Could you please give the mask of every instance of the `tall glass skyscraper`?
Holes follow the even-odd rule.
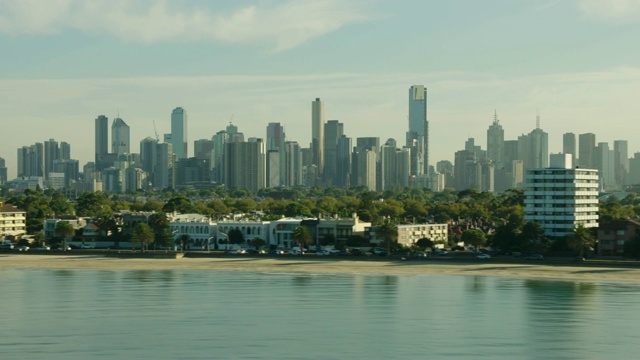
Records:
[[[126,154],[130,154],[130,129],[128,125],[120,118],[115,118],[112,124],[112,153],[119,155]]]
[[[407,142],[406,146],[410,147],[415,156],[412,156],[414,161],[412,165],[412,175],[417,175],[428,174],[429,165],[428,158],[428,145],[429,141],[428,136],[427,101],[427,90],[424,85],[412,85],[409,90],[409,130],[407,133]]]
[[[188,149],[187,126],[187,115],[186,111],[181,107],[177,107],[172,111],[171,118],[171,142],[173,146],[173,150],[176,155],[176,159],[184,159],[188,157]]]
[[[324,169],[324,109],[323,102],[317,97],[312,103],[312,141],[311,145],[312,157],[312,164],[317,166],[318,177],[322,176]]]
[[[108,143],[109,145],[108,136],[108,118],[103,115],[99,115],[95,120],[95,163],[98,164],[101,158],[108,153]]]

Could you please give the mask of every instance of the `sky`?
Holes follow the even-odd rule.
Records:
[[[640,0],[453,0],[443,1],[421,0],[265,0],[259,1],[133,0],[0,0],[0,156],[6,160],[10,178],[16,177],[17,148],[52,139],[71,143],[71,156],[82,164],[94,159],[94,118],[104,113],[111,121],[119,115],[131,128],[132,152],[138,152],[140,139],[170,132],[171,109],[181,105],[188,113],[189,150],[192,155],[194,140],[209,138],[232,122],[248,137],[265,137],[268,122],[282,122],[287,138],[307,147],[311,139],[311,102],[318,97],[324,101],[325,120],[341,120],[347,136],[393,138],[403,145],[408,125],[408,88],[417,83],[428,87],[429,148],[431,165],[440,160],[453,160],[454,152],[463,148],[468,137],[486,149],[486,133],[496,111],[508,141],[536,128],[536,115],[540,114],[540,127],[549,134],[550,152],[561,152],[563,132],[595,133],[597,142],[629,141],[629,156],[640,150],[640,139],[636,139],[640,114]]]

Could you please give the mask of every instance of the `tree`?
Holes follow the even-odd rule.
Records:
[[[519,242],[518,246],[518,250],[522,251],[529,252],[542,248],[545,244],[545,240],[544,235],[545,231],[540,224],[534,221],[529,221],[523,225],[522,230],[518,238]]]
[[[238,229],[232,229],[228,231],[227,238],[227,243],[236,244],[243,244],[245,240],[244,237],[243,233]]]
[[[191,241],[191,239],[188,234],[183,234],[178,237],[177,241],[180,245],[182,251],[184,251],[187,247]]]
[[[72,225],[65,221],[59,221],[56,225],[54,232],[56,236],[59,236],[63,238],[63,245],[62,247],[64,251],[66,251],[67,245],[66,246],[67,241],[67,237],[71,236],[75,234],[75,230]]]
[[[431,239],[427,238],[421,238],[416,242],[416,246],[422,250],[426,250],[426,248],[430,248],[433,249],[435,245],[435,244]]]
[[[155,239],[153,231],[147,224],[143,223],[138,223],[134,228],[132,232],[132,236],[131,241],[135,244],[140,244],[142,252],[148,249],[148,245],[154,242]]]
[[[568,246],[575,251],[578,256],[583,257],[585,249],[588,250],[595,244],[595,239],[591,232],[581,224],[580,224],[573,230],[574,231],[565,237]]]
[[[477,229],[470,229],[466,230],[462,233],[461,240],[467,245],[471,245],[477,247],[485,245],[486,241],[486,236],[481,230]]]
[[[293,240],[295,240],[299,245],[300,249],[300,253],[302,256],[304,247],[311,242],[312,238],[312,236],[308,228],[304,226],[299,226],[294,229],[293,235],[292,233]]]
[[[171,248],[175,245],[172,232],[171,231],[169,227],[164,228],[164,229],[157,233],[154,231],[155,240],[154,242],[154,246],[157,246],[165,248]]]
[[[382,238],[384,244],[386,244],[387,250],[387,255],[391,254],[392,243],[395,247],[398,238],[397,227],[393,224],[389,222],[385,222],[385,223],[379,226],[375,231],[377,237]]]

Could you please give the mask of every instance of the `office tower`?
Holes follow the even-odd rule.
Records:
[[[563,134],[563,153],[566,154],[571,154],[572,156],[572,166],[574,167],[578,165],[576,161],[577,157],[577,150],[576,135],[573,133],[567,133]]]
[[[525,221],[534,221],[540,224],[545,231],[546,235],[553,239],[562,239],[568,235],[581,224],[586,228],[598,227],[598,171],[593,169],[579,168],[572,167],[570,163],[571,159],[570,154],[551,154],[551,167],[527,170],[525,188]]]
[[[427,107],[427,89],[422,85],[412,85],[409,90],[409,130],[407,133],[407,142],[406,146],[411,148],[411,151],[415,160],[415,167],[412,163],[412,175],[417,175],[428,174],[429,168],[429,145]]]
[[[337,161],[337,146],[339,138],[344,135],[344,124],[339,122],[338,120],[328,120],[324,126],[324,182],[325,186],[336,185]]]
[[[640,152],[635,152],[633,158],[629,159],[629,174],[628,179],[627,181],[628,185],[639,185],[640,183]]]
[[[303,184],[302,175],[302,161],[300,148],[298,143],[294,141],[285,141],[285,162],[284,166],[285,170],[285,176],[283,181],[283,185],[289,187],[300,186]]]
[[[475,152],[467,150],[460,150],[455,153],[454,158],[454,188],[459,191],[467,189],[474,189],[479,190],[476,186],[478,176],[479,177],[477,165],[478,160]]]
[[[188,150],[187,127],[187,115],[186,111],[181,107],[176,107],[171,114],[171,141],[174,153],[176,154],[176,159],[184,159],[188,157]]]
[[[130,153],[130,129],[128,125],[120,118],[115,118],[112,124],[112,153],[117,155],[128,154]]]
[[[53,139],[44,142],[44,177],[48,177],[49,172],[53,172],[53,161],[60,159],[60,151],[59,147],[58,142]]]
[[[242,142],[233,142],[225,144],[224,156],[225,176],[225,186],[230,189],[244,189],[255,192],[265,187],[265,143],[260,139],[252,139],[252,141]]]
[[[60,159],[65,160],[70,160],[71,158],[71,147],[69,143],[65,142],[61,142],[60,145]]]
[[[0,186],[5,185],[7,181],[7,170],[6,166],[5,159],[0,157]]]
[[[230,141],[229,134],[226,130],[221,130],[216,133],[212,138],[213,144],[211,165],[212,171],[212,181],[219,183],[224,183],[224,145]]]
[[[496,163],[498,168],[502,168],[504,165],[504,131],[502,127],[499,122],[496,111],[494,114],[494,119],[492,125],[488,128],[487,133],[487,157]]]
[[[465,143],[465,150],[472,152],[473,152],[478,159],[482,159],[487,158],[486,151],[482,150],[480,145],[475,145],[475,139],[473,138],[468,138],[466,142]]]
[[[410,174],[410,149],[406,148],[402,149],[402,150],[395,147],[396,142],[392,139],[390,139],[381,147],[380,154],[380,176],[380,189],[384,191],[401,187],[408,186],[408,181]]]
[[[202,184],[206,184],[210,183],[210,168],[209,159],[200,159],[193,157],[185,159],[178,159],[176,165],[176,179],[175,184],[177,187],[181,187],[189,185]]]
[[[43,143],[37,143],[30,146],[24,146],[18,149],[17,153],[18,167],[18,177],[44,177],[44,147]]]
[[[173,189],[175,184],[174,179],[175,179],[174,166],[174,158],[172,144],[168,143],[160,143],[156,145],[156,159],[154,167],[153,180],[153,189]]]
[[[601,141],[595,149],[594,156],[594,167],[599,171],[600,189],[604,191],[616,190],[615,173],[615,156],[614,151],[609,148],[609,144]]]
[[[147,173],[147,179],[153,183],[153,176],[155,172],[155,167],[157,159],[156,152],[158,148],[158,140],[150,137],[148,137],[140,141],[140,168]]]
[[[284,185],[284,180],[286,176],[285,171],[285,150],[284,146],[285,142],[285,133],[283,128],[280,123],[269,123],[266,130],[266,171],[267,187],[276,187]]]
[[[79,180],[79,161],[71,159],[56,159],[53,163],[52,173],[64,174],[64,179],[63,188],[70,188],[71,185]]]
[[[350,186],[352,165],[352,139],[343,134],[338,140],[336,148],[336,175],[334,179],[334,185],[343,188],[349,188]]]
[[[595,154],[596,142],[596,138],[595,134],[591,133],[579,134],[578,155],[578,161],[579,167],[592,169],[596,168],[594,158]]]
[[[614,167],[615,175],[615,180],[617,188],[621,189],[627,184],[627,180],[629,169],[628,144],[626,140],[614,140],[614,149],[615,163]]]
[[[109,152],[108,129],[108,118],[103,115],[99,115],[95,120],[95,164],[97,165],[100,161],[103,155],[105,155]]]
[[[312,158],[312,164],[317,166],[318,177],[321,177],[324,169],[324,106],[320,98],[316,98],[312,103],[312,140],[311,144]]]
[[[205,160],[211,160],[212,152],[214,148],[214,141],[207,139],[201,139],[194,141],[194,157],[198,159]]]
[[[357,186],[362,186],[366,188],[370,191],[377,191],[377,154],[372,149],[367,147],[363,148],[360,148],[356,146],[352,155],[352,172],[353,177],[352,181],[352,185]]]

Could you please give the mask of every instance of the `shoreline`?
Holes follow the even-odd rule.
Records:
[[[397,259],[367,261],[363,260],[323,258],[260,257],[186,257],[174,259],[142,258],[124,258],[105,256],[101,254],[65,255],[0,254],[0,269],[55,269],[96,270],[188,270],[235,271],[290,273],[339,274],[386,275],[440,275],[485,276],[530,279],[589,282],[640,283],[640,266],[618,266],[591,264],[587,265],[573,265],[546,263],[518,263],[493,261],[481,262],[439,261],[404,261]]]

